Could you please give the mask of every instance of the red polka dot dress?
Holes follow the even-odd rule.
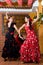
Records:
[[[27,33],[26,39],[22,45],[21,44],[20,55],[20,59],[25,62],[31,62],[29,61],[36,62],[36,61],[39,62],[40,60],[40,48],[38,42],[39,42],[37,36],[36,37],[35,33],[33,29],[31,30],[30,31],[29,26],[25,25],[26,35]]]

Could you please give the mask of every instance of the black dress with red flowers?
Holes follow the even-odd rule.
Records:
[[[8,32],[6,34],[5,39],[5,43],[3,48],[2,57],[5,58],[9,57],[12,58],[18,58],[19,56],[19,48],[16,41],[14,37],[14,33],[15,29],[13,26],[15,25],[14,21],[13,24],[12,22],[10,28],[8,28]]]

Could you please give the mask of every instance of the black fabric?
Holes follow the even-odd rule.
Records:
[[[13,31],[15,30],[13,26],[15,23],[12,23],[10,29],[9,27],[9,32],[6,33],[4,45],[2,55],[3,58],[9,57],[13,58],[11,57],[16,58],[20,57],[19,56],[19,48],[16,41],[15,40],[14,35],[15,34],[11,35],[11,32],[15,32]]]
[[[8,29],[11,34],[11,32],[15,32],[13,31],[15,30],[13,26],[17,24],[15,23],[11,23],[10,29],[9,27]]]

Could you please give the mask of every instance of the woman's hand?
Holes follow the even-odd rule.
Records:
[[[20,35],[19,33],[19,37],[22,39],[25,39]]]
[[[20,33],[20,28],[18,32],[19,32],[19,36],[22,40],[23,38]]]
[[[8,12],[5,13],[8,14]]]

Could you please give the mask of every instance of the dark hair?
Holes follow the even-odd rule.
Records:
[[[28,15],[24,16],[28,18],[29,18],[29,27],[31,31],[32,28],[32,20],[30,16]]]
[[[8,16],[8,20],[9,19],[13,16]]]
[[[8,27],[8,23],[9,21],[7,19],[6,26],[7,27]]]

